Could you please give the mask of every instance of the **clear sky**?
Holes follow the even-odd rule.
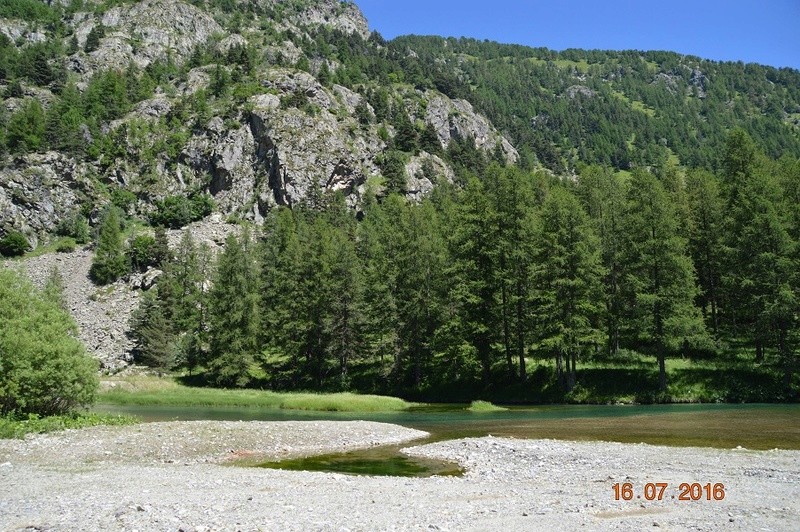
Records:
[[[406,34],[451,36],[463,36],[561,50],[568,48],[615,50],[667,50],[714,60],[754,62],[780,67],[800,68],[800,0],[568,0],[355,0],[369,21],[371,29],[378,31],[387,39]]]

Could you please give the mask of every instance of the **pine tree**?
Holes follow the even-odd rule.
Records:
[[[723,202],[720,194],[718,181],[713,174],[700,170],[690,171],[687,177],[687,188],[690,217],[689,248],[698,277],[700,292],[698,301],[704,316],[715,333],[719,330],[720,323],[720,298],[722,267],[724,258],[723,241]]]
[[[502,340],[509,374],[518,377],[523,383],[526,378],[525,354],[530,328],[530,284],[533,236],[533,228],[535,224],[535,196],[530,176],[511,168],[505,168],[493,163],[488,169],[485,178],[486,189],[497,215],[497,237],[498,253],[497,276],[499,285],[500,311]]]
[[[163,371],[171,369],[175,363],[175,352],[173,328],[165,316],[161,302],[158,297],[156,289],[144,293],[137,308],[131,316],[131,331],[136,343],[137,361],[147,366]]]
[[[89,273],[90,277],[95,282],[102,285],[112,283],[128,273],[127,261],[124,252],[124,247],[120,224],[120,219],[117,208],[110,206],[106,210],[101,220],[100,225],[97,249]]]
[[[337,363],[338,367],[340,389],[348,389],[350,384],[349,366],[362,355],[364,350],[364,339],[365,313],[363,279],[353,240],[345,228],[324,224],[321,228],[320,238],[323,246],[321,283],[319,289],[324,293],[323,330],[326,358]]]
[[[368,195],[363,206],[364,219],[359,225],[358,239],[359,253],[363,264],[365,283],[365,299],[368,309],[365,328],[368,339],[370,354],[376,356],[381,373],[387,375],[391,366],[399,367],[399,357],[398,334],[399,324],[397,292],[399,257],[399,249],[404,238],[400,221],[405,204],[405,200],[397,194],[386,197],[382,204],[377,202],[374,196]]]
[[[264,223],[264,241],[261,260],[261,310],[260,343],[268,349],[267,370],[271,377],[274,386],[285,386],[298,387],[302,380],[302,367],[303,343],[310,327],[307,320],[303,279],[301,275],[302,262],[302,251],[301,236],[305,230],[304,222],[297,213],[287,208],[279,208],[270,212]]]
[[[217,385],[243,387],[252,380],[252,368],[258,348],[258,274],[249,233],[245,232],[240,238],[232,235],[226,239],[225,249],[218,257],[210,295],[209,322],[210,349],[208,365],[209,376]]]
[[[599,330],[600,304],[602,298],[601,281],[603,273],[599,243],[591,228],[589,220],[575,196],[562,188],[554,188],[544,203],[535,255],[536,261],[534,280],[536,319],[540,346],[555,355],[557,377],[564,391],[569,392],[574,388],[577,379],[576,360],[602,337]]]
[[[94,25],[87,36],[84,47],[85,53],[90,53],[98,49],[101,40],[105,35],[105,28],[102,24],[98,24]]]
[[[626,194],[624,185],[609,169],[593,166],[582,170],[577,191],[594,226],[594,230],[600,241],[602,261],[604,268],[603,287],[605,306],[606,339],[608,352],[614,355],[620,347],[628,306],[622,289],[625,275],[625,264],[624,251],[626,246],[623,223],[626,205]]]
[[[420,206],[407,205],[403,210],[399,225],[402,234],[396,259],[397,275],[393,300],[397,302],[397,332],[399,355],[397,370],[404,381],[416,390],[422,388],[423,381],[434,382],[440,378],[432,368],[435,351],[434,343],[437,330],[443,322],[444,295],[444,283],[442,277],[445,268],[446,254],[446,243],[439,229],[438,216],[432,204],[426,201]]]
[[[696,291],[695,276],[691,261],[687,254],[685,240],[678,235],[678,226],[672,204],[662,184],[653,175],[637,169],[633,174],[629,188],[627,209],[625,214],[627,289],[633,306],[632,327],[642,345],[651,345],[657,358],[659,373],[659,390],[665,393],[667,385],[665,361],[667,351],[678,351],[685,345],[696,345],[704,340],[705,330],[699,310],[694,305]]]
[[[43,147],[45,136],[45,115],[40,103],[37,100],[33,99],[25,102],[10,118],[8,122],[6,134],[6,143],[9,149],[12,153],[19,152],[23,153],[38,150]]]
[[[451,243],[453,262],[450,273],[452,277],[451,296],[459,308],[460,334],[474,349],[476,359],[481,369],[481,379],[484,384],[489,384],[495,355],[493,346],[497,341],[498,321],[498,310],[495,302],[497,293],[497,261],[498,255],[497,216],[480,181],[476,178],[471,178],[461,196]]]

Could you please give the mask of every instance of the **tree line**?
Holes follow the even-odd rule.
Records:
[[[230,237],[216,259],[186,233],[178,249],[166,260],[156,289],[146,294],[132,324],[142,360],[165,369],[178,366],[201,371],[208,382],[221,386],[267,386],[277,389],[354,390],[422,396],[447,389],[492,390],[515,383],[535,387],[552,378],[566,393],[578,383],[578,364],[629,348],[654,357],[659,377],[652,388],[667,392],[666,358],[716,352],[738,340],[753,348],[754,361],[776,364],[783,372],[785,393],[792,394],[798,339],[798,239],[800,235],[800,166],[796,159],[770,160],[760,154],[747,134],[739,129],[728,136],[721,175],[669,166],[620,174],[599,166],[586,166],[574,180],[490,163],[480,175],[468,176],[463,187],[441,182],[431,196],[416,204],[398,194],[368,195],[358,216],[338,196],[314,193],[301,205],[273,210],[259,229]],[[552,360],[553,375],[529,370],[530,361]]]

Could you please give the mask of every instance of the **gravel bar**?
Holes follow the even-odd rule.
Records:
[[[388,424],[368,422],[200,422],[151,423],[124,427],[97,427],[0,442],[0,530],[136,530],[207,531],[218,530],[332,531],[353,530],[689,530],[797,530],[800,517],[800,451],[723,450],[589,442],[484,438],[454,440],[405,448],[407,454],[457,461],[467,469],[463,477],[404,478],[351,476],[332,473],[298,472],[229,466],[232,458],[272,459],[408,442],[426,436],[424,432]],[[724,484],[724,500],[678,501],[680,483]],[[668,483],[661,501],[645,501],[644,490],[647,483]],[[615,501],[613,484],[631,483],[634,499]]]

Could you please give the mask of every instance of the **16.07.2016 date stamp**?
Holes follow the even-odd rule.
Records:
[[[641,492],[635,491],[632,483],[613,483],[614,496],[617,501],[621,500],[628,501],[636,499],[649,501],[671,499],[682,501],[722,501],[725,497],[725,486],[721,483],[681,483],[678,487],[676,494],[668,493],[669,483],[646,483]]]

